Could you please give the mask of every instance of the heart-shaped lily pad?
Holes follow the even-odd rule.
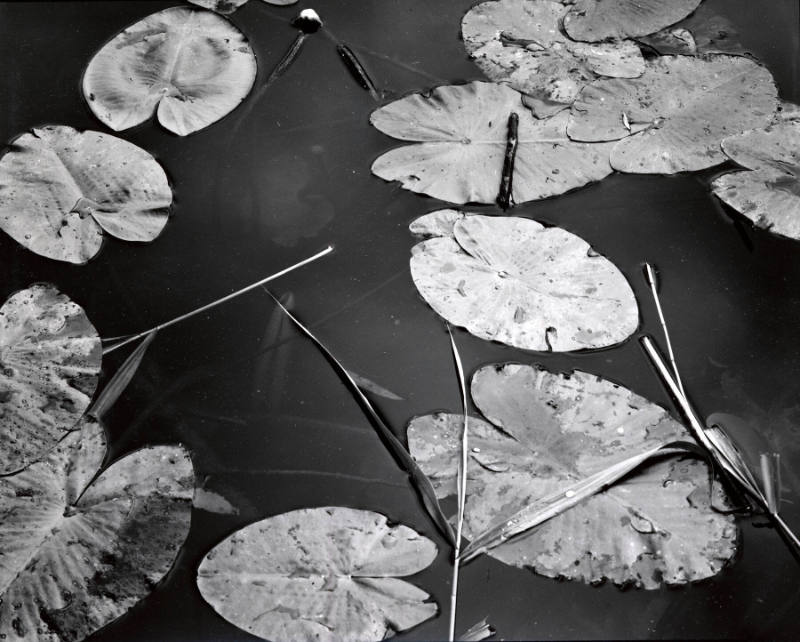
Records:
[[[191,460],[181,447],[160,446],[141,449],[112,464],[93,481],[107,452],[102,427],[92,420],[84,420],[81,429],[68,434],[47,456],[20,472],[0,479],[0,594],[0,638],[44,642],[81,640],[121,615],[149,593],[170,568],[189,530],[194,479]]]
[[[0,475],[16,471],[37,459],[73,429],[87,408],[96,389],[102,356],[101,340],[82,309],[51,285],[38,284],[13,294],[0,309]]]
[[[412,251],[411,272],[415,285],[428,304],[450,323],[463,327],[476,336],[530,350],[565,351],[604,347],[623,341],[638,327],[638,307],[632,290],[624,276],[609,260],[595,252],[584,240],[560,228],[546,228],[530,219],[462,214],[453,210],[427,214],[413,223],[411,229],[437,235],[414,246]]]
[[[675,440],[691,440],[687,432],[662,409],[624,388],[579,370],[564,376],[525,365],[507,364],[482,367],[472,378],[472,399],[489,422],[470,417],[466,521],[466,537],[470,539],[532,503],[627,458]],[[488,551],[490,556],[511,565],[530,568],[543,575],[596,583],[604,580],[652,589],[664,584],[679,584],[708,578],[721,570],[737,550],[737,530],[732,517],[713,510],[727,505],[719,483],[709,487],[709,470],[702,461],[671,456],[644,465],[611,487],[587,499],[540,525]],[[409,449],[442,498],[455,494],[463,415],[441,413],[414,418],[408,428]]]
[[[212,12],[184,7],[173,7],[150,15],[123,30],[102,48],[90,61],[83,78],[83,92],[90,108],[103,123],[117,131],[129,128],[144,122],[156,113],[161,126],[179,135],[186,135],[206,127],[225,116],[243,101],[252,88],[256,74],[256,58],[244,35],[228,20]]]
[[[36,129],[17,138],[0,160],[0,227],[26,248],[48,258],[81,264],[95,256],[100,249],[104,231],[117,238],[129,241],[148,242],[156,238],[166,225],[172,200],[172,192],[163,169],[148,152],[120,138],[94,131],[79,132],[67,126],[49,126]]]

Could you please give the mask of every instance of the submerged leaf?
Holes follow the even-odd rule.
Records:
[[[596,42],[604,40],[625,38],[650,34],[679,21],[694,11],[702,0],[575,0],[563,21],[564,29],[569,37],[579,41]]]
[[[483,367],[472,379],[472,398],[489,422],[471,418],[471,450],[467,507],[468,538],[475,535],[539,499],[628,458],[675,440],[691,440],[687,432],[666,411],[624,388],[587,373],[555,374],[533,367],[509,364]],[[718,483],[709,488],[709,471],[703,462],[672,457],[646,464],[630,476],[539,526],[489,551],[490,555],[510,565],[530,567],[540,574],[594,583],[607,579],[621,585],[630,584],[650,589],[666,584],[678,584],[710,577],[719,571],[736,552],[737,530],[732,517],[712,510],[725,504],[725,497]],[[440,498],[455,494],[460,415],[436,414],[413,419],[408,429],[409,448],[433,482]]]
[[[710,56],[706,58],[683,56],[664,56],[649,63],[643,77],[630,80],[599,80],[586,87],[572,106],[572,114],[567,131],[575,140],[598,141],[620,140],[611,151],[611,166],[622,172],[661,174],[700,170],[722,162],[726,159],[719,146],[723,138],[770,123],[776,108],[777,88],[768,70],[752,60],[738,56]]]
[[[385,517],[373,512],[340,507],[325,507],[292,511],[251,524],[238,531],[219,544],[206,555],[198,569],[198,586],[203,596],[221,616],[251,634],[274,640],[380,640],[392,634],[413,627],[437,613],[436,603],[426,602],[429,594],[398,578],[416,573],[427,567],[436,556],[436,544],[405,526],[389,526]]]
[[[173,7],[150,15],[122,31],[101,49],[90,61],[83,78],[83,91],[90,108],[103,123],[117,131],[138,125],[156,113],[161,126],[179,135],[186,135],[210,125],[229,113],[245,99],[253,85],[256,74],[256,61],[253,51],[242,33],[230,21],[211,12],[181,7]]]
[[[607,259],[593,251],[584,240],[560,228],[546,228],[530,219],[462,214],[449,209],[453,221],[452,233],[423,241],[413,248],[410,266],[413,280],[426,302],[450,323],[465,328],[475,336],[530,350],[566,351],[610,346],[626,339],[638,327],[638,308],[632,289],[620,271]],[[434,212],[421,218],[436,221],[431,225],[415,221],[416,229],[442,229],[443,212]]]
[[[800,121],[786,121],[725,139],[722,143],[723,151],[738,164],[752,171],[738,171],[725,174],[715,179],[712,184],[713,191],[719,198],[751,220],[756,226],[787,237],[800,240]]]
[[[389,150],[372,164],[372,172],[387,181],[398,180],[405,189],[455,203],[494,203],[499,193],[508,131],[507,124],[511,113],[518,113],[518,139],[513,180],[513,198],[518,203],[554,196],[603,178],[612,172],[608,163],[609,145],[593,145],[571,141],[566,134],[567,115],[563,112],[545,120],[536,120],[523,104],[521,94],[503,85],[481,82],[474,82],[463,85],[441,86],[427,95],[413,94],[376,110],[369,119],[377,129],[397,139],[419,143]]]
[[[148,152],[118,137],[93,131],[80,132],[68,126],[47,126],[19,136],[0,161],[0,228],[29,250],[49,258],[81,264],[95,256],[100,249],[103,230],[122,240],[145,242],[155,240],[166,224],[172,199],[172,192],[163,169]]]
[[[565,109],[573,102],[581,88],[599,76],[621,77],[630,78],[640,76],[644,71],[644,60],[637,45],[631,41],[597,44],[576,42],[566,37],[560,30],[560,22],[567,9],[563,4],[549,0],[492,0],[474,6],[462,19],[462,34],[467,51],[484,73],[493,81],[504,82],[526,95],[524,101],[538,117],[544,117]]]
[[[776,110],[777,90],[769,70],[749,59],[736,56],[712,56],[704,58],[681,56],[665,56],[650,62],[643,76],[637,79],[601,79],[587,86],[573,105],[568,130],[569,137],[584,141],[617,141],[611,152],[611,165],[619,171],[635,173],[671,173],[700,170],[723,162],[725,157],[720,148],[721,141],[728,136],[769,124]]]
[[[97,385],[102,356],[100,337],[82,309],[51,285],[37,284],[13,294],[0,309],[0,474],[6,474],[20,469],[38,458],[72,430],[87,408]]]
[[[741,42],[735,25],[727,18],[716,13],[716,9],[713,3],[702,3],[691,15],[677,23],[650,35],[638,38],[638,41],[648,46],[661,55],[675,54],[698,55],[714,53],[745,54],[747,50]]]
[[[45,458],[22,471],[0,479],[0,551],[0,638],[35,641],[80,640],[120,616],[146,595],[169,570],[189,530],[194,473],[187,453],[181,447],[159,446],[139,450],[113,464],[92,482],[106,454],[106,444],[101,425],[86,419],[80,429],[69,434]]]

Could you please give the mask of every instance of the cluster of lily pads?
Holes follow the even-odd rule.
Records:
[[[612,172],[665,173],[696,171],[731,159],[744,168],[715,179],[714,193],[760,225],[800,239],[800,120],[789,105],[780,105],[770,72],[698,21],[700,0],[494,0],[473,6],[461,23],[466,50],[491,81],[445,86],[387,104],[372,113],[372,125],[409,145],[386,152],[372,164],[376,175],[451,204],[494,203],[505,179],[516,203],[551,197],[602,179]],[[39,284],[12,295],[0,310],[0,396],[3,438],[0,442],[0,635],[3,639],[80,640],[123,614],[167,574],[188,533],[195,483],[190,455],[180,446],[145,447],[107,466],[102,416],[109,399],[91,405],[101,368],[102,342],[82,309],[52,286]],[[198,588],[219,614],[247,632],[271,639],[379,639],[433,617],[438,610],[425,591],[401,579],[430,565],[438,552],[433,541],[374,512],[326,506],[270,517],[235,532],[206,555],[198,570]],[[528,350],[562,352],[618,345],[636,331],[640,317],[633,291],[620,271],[581,237],[519,217],[477,215],[444,208],[417,218],[410,231],[424,238],[412,251],[411,274],[421,295],[442,318],[481,338]],[[472,376],[471,395],[483,418],[471,417],[466,536],[471,539],[540,499],[630,458],[692,439],[664,410],[622,387],[586,373],[555,374],[533,366],[498,364],[483,367]],[[716,573],[735,555],[738,532],[732,517],[716,510],[728,501],[718,484],[709,489],[707,466],[700,460],[664,456],[645,463],[635,474],[488,552],[498,560],[552,577],[653,588],[703,579]],[[126,241],[153,242],[167,224],[173,195],[164,170],[148,152],[112,135],[60,125],[37,128],[18,137],[0,160],[0,227],[27,249],[52,259],[82,264],[97,256],[105,233]],[[232,112],[252,91],[258,65],[245,36],[224,17],[247,0],[191,0],[205,9],[174,7],[148,16],[114,36],[89,62],[82,82],[86,101],[100,122],[116,132],[152,119],[180,137],[200,130]],[[455,493],[463,415],[437,414],[414,418],[408,428],[409,451],[439,499]],[[129,381],[142,349],[113,387],[115,394]],[[514,115],[514,152],[509,164],[510,116]]]

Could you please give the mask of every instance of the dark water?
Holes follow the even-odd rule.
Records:
[[[310,38],[298,62],[264,95],[229,148],[228,136],[237,114],[189,138],[174,137],[151,122],[122,135],[153,153],[167,169],[177,195],[173,218],[157,242],[141,246],[110,240],[89,266],[73,267],[39,258],[1,235],[2,298],[34,281],[51,281],[84,307],[103,337],[140,331],[216,298],[333,244],[336,253],[277,282],[275,292],[294,294],[295,311],[349,368],[403,397],[403,401],[375,400],[399,435],[412,415],[459,407],[458,390],[443,324],[418,296],[408,275],[409,221],[442,205],[370,176],[371,161],[396,144],[367,125],[374,101],[352,81],[324,33]],[[240,510],[237,516],[195,511],[188,541],[168,579],[128,615],[95,636],[99,640],[241,640],[249,637],[218,617],[198,594],[193,577],[203,553],[236,529],[257,519],[305,506],[344,505],[379,511],[432,537],[445,549],[405,480],[347,391],[314,347],[275,321],[268,297],[257,292],[159,335],[129,390],[107,419],[113,458],[144,444],[182,442],[191,450],[199,484],[224,496]],[[571,194],[517,208],[513,213],[560,226],[585,238],[627,274],[642,305],[642,329],[657,334],[658,324],[639,267],[647,259],[663,272],[662,299],[686,386],[702,415],[727,411],[752,423],[784,456],[785,519],[799,531],[800,439],[800,245],[741,224],[708,193],[714,171],[670,178],[617,175]],[[502,638],[800,638],[800,569],[774,532],[744,518],[742,551],[737,562],[711,581],[688,587],[647,592],[556,582],[482,557],[462,571],[459,630],[487,615]],[[51,123],[103,130],[83,104],[78,84],[86,62],[103,43],[128,24],[173,2],[59,2],[0,3],[0,57],[5,66],[0,94],[1,139],[9,140],[33,125]],[[351,44],[387,98],[449,82],[481,78],[459,41],[459,22],[472,0],[338,0],[315,6],[334,35]],[[736,24],[747,47],[772,70],[784,98],[800,102],[798,3],[794,0],[707,0]],[[500,361],[537,362],[554,369],[578,368],[613,379],[670,408],[672,404],[635,340],[610,350],[564,356],[529,353],[481,341],[459,330],[456,336],[468,371]],[[262,79],[295,36],[287,21],[305,4],[282,9],[253,0],[232,18],[248,36],[257,53]],[[414,580],[447,609],[450,568],[445,552]],[[440,615],[405,636],[419,640],[445,637],[447,619]],[[125,356],[114,352],[103,365],[107,377]],[[279,349],[263,350],[278,337],[289,338]]]

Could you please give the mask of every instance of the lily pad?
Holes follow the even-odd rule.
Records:
[[[247,0],[187,0],[191,3],[224,15],[231,14],[249,1]],[[262,2],[273,5],[284,6],[295,4],[298,0],[262,0]]]
[[[666,174],[703,169],[721,163],[726,159],[719,145],[724,138],[747,130],[767,126],[777,107],[777,91],[773,78],[767,69],[750,59],[738,56],[719,55],[700,58],[681,56],[666,56],[651,61],[642,77],[637,79],[601,79],[587,86],[573,105],[568,130],[569,137],[583,141],[619,141],[612,149],[610,159],[613,168],[624,172]]]
[[[0,475],[21,469],[50,449],[76,425],[88,406],[96,388],[102,359],[101,341],[96,331],[82,309],[51,285],[37,284],[11,295],[0,309]]]
[[[694,11],[700,4],[700,0],[576,0],[564,18],[563,26],[568,36],[575,40],[591,42],[642,36],[656,32],[681,20]]]
[[[498,195],[507,143],[508,120],[511,113],[518,113],[518,141],[513,177],[513,198],[518,203],[554,196],[601,179],[612,172],[607,158],[612,146],[604,144],[596,145],[574,142],[566,136],[567,113],[561,113],[544,120],[536,120],[523,104],[521,94],[506,86],[482,82],[474,82],[463,85],[441,86],[427,95],[413,94],[376,110],[369,119],[377,129],[397,139],[419,143],[389,150],[372,164],[372,172],[387,181],[398,180],[405,189],[455,203],[494,203]]]
[[[579,370],[564,376],[522,364],[488,365],[474,375],[471,386],[473,400],[489,422],[471,417],[466,514],[466,538],[471,538],[539,498],[555,492],[634,455],[674,440],[691,440],[686,431],[661,408],[620,386]],[[681,584],[714,576],[735,555],[738,536],[733,518],[712,509],[726,507],[726,498],[718,483],[709,488],[709,470],[702,461],[671,456],[645,464],[626,478],[535,528],[490,550],[488,554],[505,563],[531,569],[544,576],[596,583],[604,580],[651,589],[666,584]],[[464,416],[441,413],[414,418],[408,429],[409,448],[442,498],[455,494],[459,438]]]
[[[92,482],[107,452],[102,427],[87,418],[80,429],[68,434],[46,457],[22,471],[0,479],[0,551],[0,638],[34,641],[80,640],[120,616],[148,594],[169,570],[189,530],[193,484],[192,463],[181,447],[161,446],[141,449],[116,462]]]
[[[0,227],[26,248],[45,257],[78,264],[85,263],[99,252],[105,231],[115,237],[127,241],[150,242],[160,234],[167,222],[172,199],[172,192],[163,169],[148,152],[120,138],[93,131],[80,132],[68,126],[49,126],[36,129],[17,138],[0,160]]]
[[[756,226],[787,237],[800,240],[800,121],[787,120],[759,130],[755,130],[725,139],[722,144],[723,151],[738,164],[752,171],[738,171],[725,174],[715,179],[712,184],[712,190],[719,198],[751,220]]]
[[[412,627],[436,614],[437,604],[426,601],[429,594],[398,577],[416,573],[430,565],[437,553],[435,544],[406,526],[390,526],[384,516],[373,512],[340,507],[295,510],[248,525],[227,538],[206,555],[198,570],[198,586],[203,596],[221,616],[251,634],[271,640],[379,640]]]
[[[566,351],[604,347],[621,342],[633,333],[638,325],[638,308],[632,289],[623,275],[610,261],[592,250],[584,240],[560,228],[546,228],[532,220],[514,217],[490,217],[479,215],[465,215],[451,210],[446,214],[435,212],[424,216],[432,223],[415,221],[416,230],[445,231],[444,219],[453,219],[452,233],[425,240],[413,248],[410,266],[413,280],[421,295],[434,310],[452,324],[463,327],[476,336],[529,350]]]
[[[560,29],[561,20],[568,8],[558,2],[547,0],[493,0],[475,5],[462,19],[462,34],[467,51],[484,73],[493,81],[506,83],[526,95],[524,100],[537,117],[545,117],[567,108],[576,98],[581,88],[599,76],[632,78],[640,76],[644,71],[645,63],[638,46],[632,41],[596,44],[576,42],[566,37]]]
[[[738,54],[746,54],[747,50],[741,41],[735,24],[727,18],[716,13],[717,10],[713,3],[702,3],[691,15],[677,23],[650,35],[638,38],[638,41],[648,46],[661,55],[677,54],[688,55],[697,55],[717,53]]]
[[[183,7],[172,7],[150,15],[122,31],[103,47],[90,61],[83,78],[83,92],[90,108],[103,123],[117,131],[129,128],[144,122],[156,113],[161,126],[179,135],[186,135],[206,127],[225,116],[243,101],[252,88],[256,75],[256,58],[246,38],[231,22],[215,13]]]

